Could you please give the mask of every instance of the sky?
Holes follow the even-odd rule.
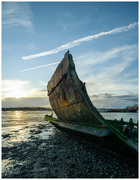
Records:
[[[100,108],[124,108],[138,103],[138,2],[65,2],[9,2],[3,1],[2,3],[2,107],[11,107],[40,106],[50,107],[49,100],[47,94],[47,84],[59,63],[63,58],[68,49],[73,57],[77,73],[80,79],[85,82],[88,94],[95,107]]]

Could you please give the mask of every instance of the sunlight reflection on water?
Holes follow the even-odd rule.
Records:
[[[45,119],[44,118],[45,114],[51,114],[50,111],[10,111],[4,112],[3,110],[2,115],[2,146],[10,146],[17,142],[33,140],[34,138],[47,139],[53,132],[54,127],[48,122],[43,120]]]

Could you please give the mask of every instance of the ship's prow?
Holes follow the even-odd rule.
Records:
[[[85,83],[84,83],[79,79],[77,74],[75,70],[75,67],[72,56],[68,50],[65,55],[63,59],[58,66],[55,71],[50,81],[49,81],[47,86],[50,103],[58,118],[59,119],[64,122],[72,122],[81,123],[92,124],[103,127],[106,126],[104,118],[100,115],[96,108],[94,107],[89,98],[85,87]]]
[[[102,138],[102,140],[105,144],[109,144],[109,146],[116,146],[120,145],[120,146],[124,151],[128,149],[128,151],[135,153],[137,150],[138,144],[129,141],[124,134],[122,134],[118,128],[122,126],[117,124],[113,127],[112,122],[105,120],[92,103],[87,93],[85,85],[79,78],[76,72],[75,68],[75,64],[74,64],[72,55],[67,51],[64,56],[64,57],[56,69],[52,77],[48,83],[47,87],[49,99],[51,106],[55,113],[58,119],[55,119],[46,115],[45,119],[50,121],[53,125],[59,128],[70,131],[75,132],[79,134],[90,135],[98,138],[99,142]],[[115,145],[114,143],[115,140]]]

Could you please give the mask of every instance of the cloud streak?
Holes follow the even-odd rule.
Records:
[[[52,65],[60,63],[61,62],[57,62],[53,63],[44,65],[31,68],[19,71],[17,72],[23,72],[36,69],[41,68],[48,66],[52,66]]]
[[[32,32],[33,32],[33,25],[31,20],[32,16],[33,16],[30,8],[28,4],[29,3],[15,2],[3,2],[2,7],[2,19],[3,27],[8,29],[12,27],[22,26],[23,27]]]
[[[43,52],[36,54],[22,57],[22,59],[27,60],[43,56],[54,54],[67,49],[74,48],[72,47],[78,46],[83,42],[90,41],[94,39],[96,39],[102,36],[114,34],[124,32],[126,32],[134,28],[135,28],[138,23],[136,22],[135,22],[131,24],[130,25],[117,28],[114,29],[106,32],[103,32],[93,35],[78,39],[79,40],[75,40],[71,42],[60,46],[56,48],[49,51]]]

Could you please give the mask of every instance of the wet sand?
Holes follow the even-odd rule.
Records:
[[[30,133],[26,140],[18,141],[6,146],[3,146],[2,151],[2,177],[5,178],[138,178],[138,167],[134,164],[138,164],[135,159],[128,160],[122,156],[108,149],[97,144],[94,144],[78,137],[59,130],[54,127],[47,122],[46,124],[42,123],[37,125],[23,127]],[[3,134],[3,140],[7,141],[11,139],[12,134]],[[18,136],[20,132],[18,131],[13,133]]]

